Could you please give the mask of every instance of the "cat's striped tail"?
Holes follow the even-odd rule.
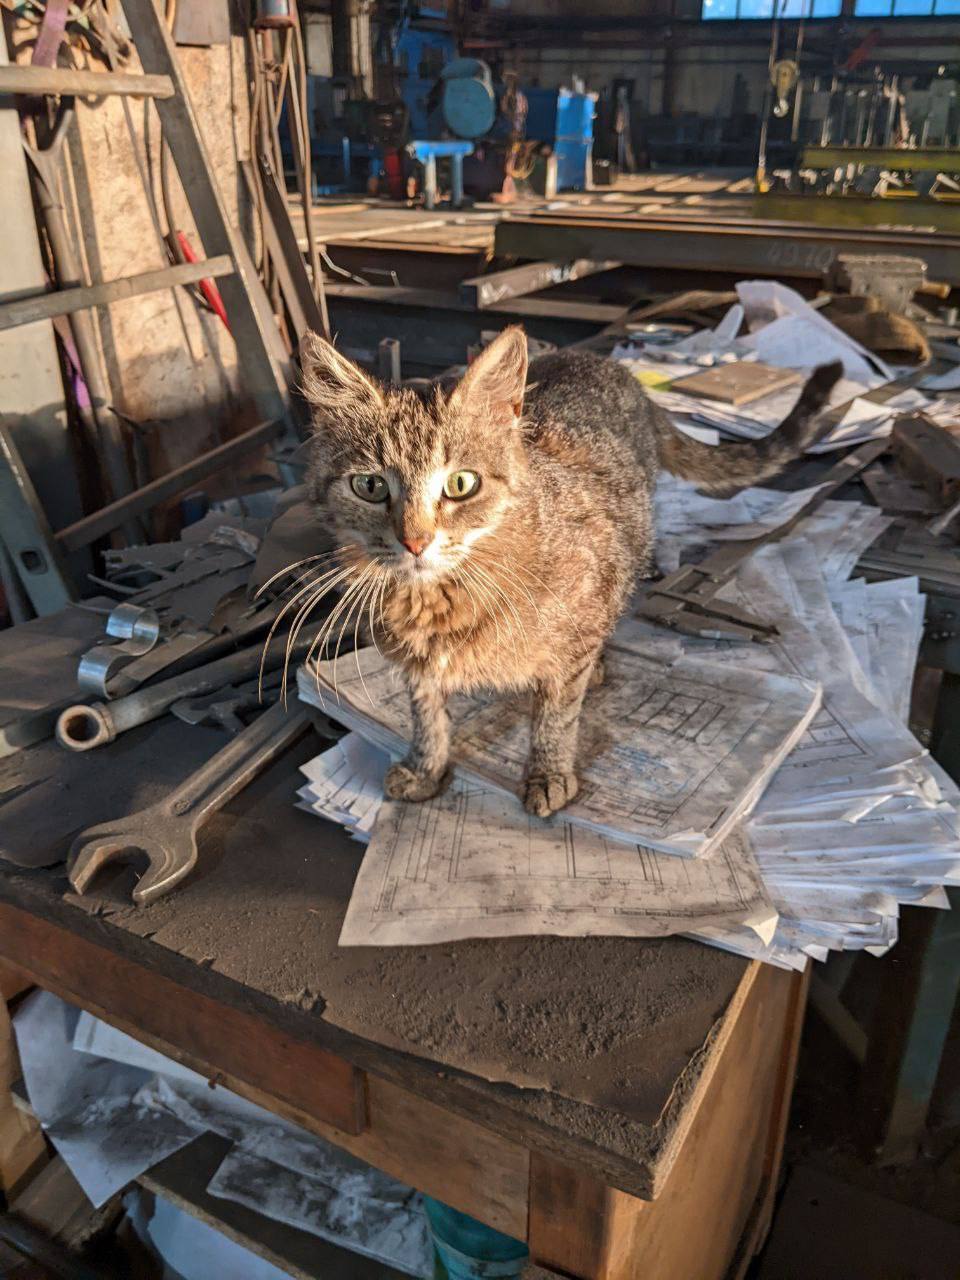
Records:
[[[807,381],[795,406],[785,420],[768,436],[756,442],[710,445],[696,441],[673,426],[663,411],[657,413],[657,430],[660,465],[665,470],[683,479],[691,481],[706,493],[728,492],[761,482],[775,476],[817,438],[820,430],[815,421],[817,414],[826,404],[831,391],[844,372],[842,362],[836,361],[816,368]]]

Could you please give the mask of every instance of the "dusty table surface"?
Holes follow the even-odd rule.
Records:
[[[0,863],[0,900],[29,910],[207,996],[252,1011],[283,1031],[322,1045],[346,1059],[533,1148],[546,1137],[618,1184],[632,1183],[639,1193],[703,1067],[704,1050],[748,965],[742,958],[686,940],[522,938],[405,948],[338,948],[337,939],[363,849],[339,828],[294,808],[300,763],[323,746],[311,737],[285,756],[203,830],[199,867],[179,891],[145,909],[131,906],[132,867],[112,868],[83,899],[71,894],[62,867],[27,869]],[[21,799],[17,821],[30,821]],[[46,787],[35,789],[42,809]]]

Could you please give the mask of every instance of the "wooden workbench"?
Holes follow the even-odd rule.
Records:
[[[298,764],[318,743],[286,756],[206,829],[196,875],[175,895],[139,912],[126,905],[133,872],[122,868],[93,900],[70,897],[62,871],[0,867],[0,958],[32,980],[206,1075],[502,1232],[528,1240],[533,1261],[571,1276],[699,1280],[738,1272],[763,1236],[777,1174],[805,993],[800,977],[678,939],[519,939],[428,948],[337,949],[336,939],[361,851],[341,831],[293,808]],[[544,1014],[548,1024],[589,1040],[595,1029],[587,974],[601,955],[622,1015],[615,1046],[592,1045],[580,1061],[539,1064],[558,1087],[521,1089],[509,1083],[526,1048],[497,1043],[495,1026],[522,1028],[530,1003],[522,969],[535,954],[566,975]],[[446,982],[468,983],[472,965],[483,1008],[462,1036],[486,1044],[485,1077],[437,1061],[445,1035],[427,1029],[415,1036],[385,1014],[377,1026],[369,991],[379,980],[397,1002],[414,990],[433,992],[442,1015]],[[636,1067],[611,1083],[602,1070],[610,1053]]]

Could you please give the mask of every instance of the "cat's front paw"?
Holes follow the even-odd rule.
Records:
[[[575,797],[579,789],[578,780],[574,773],[555,773],[539,772],[530,775],[526,783],[524,797],[524,807],[530,813],[544,818],[561,809]]]
[[[384,793],[387,798],[400,800],[423,801],[433,798],[446,788],[451,778],[450,770],[446,770],[437,776],[418,772],[402,762],[392,765],[387,771],[384,782]]]

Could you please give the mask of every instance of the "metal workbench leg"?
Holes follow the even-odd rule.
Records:
[[[464,192],[463,187],[463,155],[458,153],[452,156],[452,203],[455,208],[460,208],[463,203]]]
[[[960,893],[951,892],[952,911],[906,908],[901,919],[900,940],[887,961],[888,971],[872,1028],[863,1078],[861,1114],[866,1144],[880,1163],[892,1164],[914,1160],[921,1143],[960,984]]]
[[[435,208],[437,197],[437,172],[436,159],[435,155],[429,155],[424,162],[424,201],[426,209],[431,210]]]
[[[887,975],[872,1027],[863,1077],[862,1116],[866,1142],[883,1163],[894,1163],[914,1158],[923,1135],[944,1047],[960,989],[960,892],[950,889],[952,911],[906,908],[901,917],[900,942],[886,960]],[[960,777],[960,676],[947,672],[943,678],[933,734],[932,754],[954,778]]]

